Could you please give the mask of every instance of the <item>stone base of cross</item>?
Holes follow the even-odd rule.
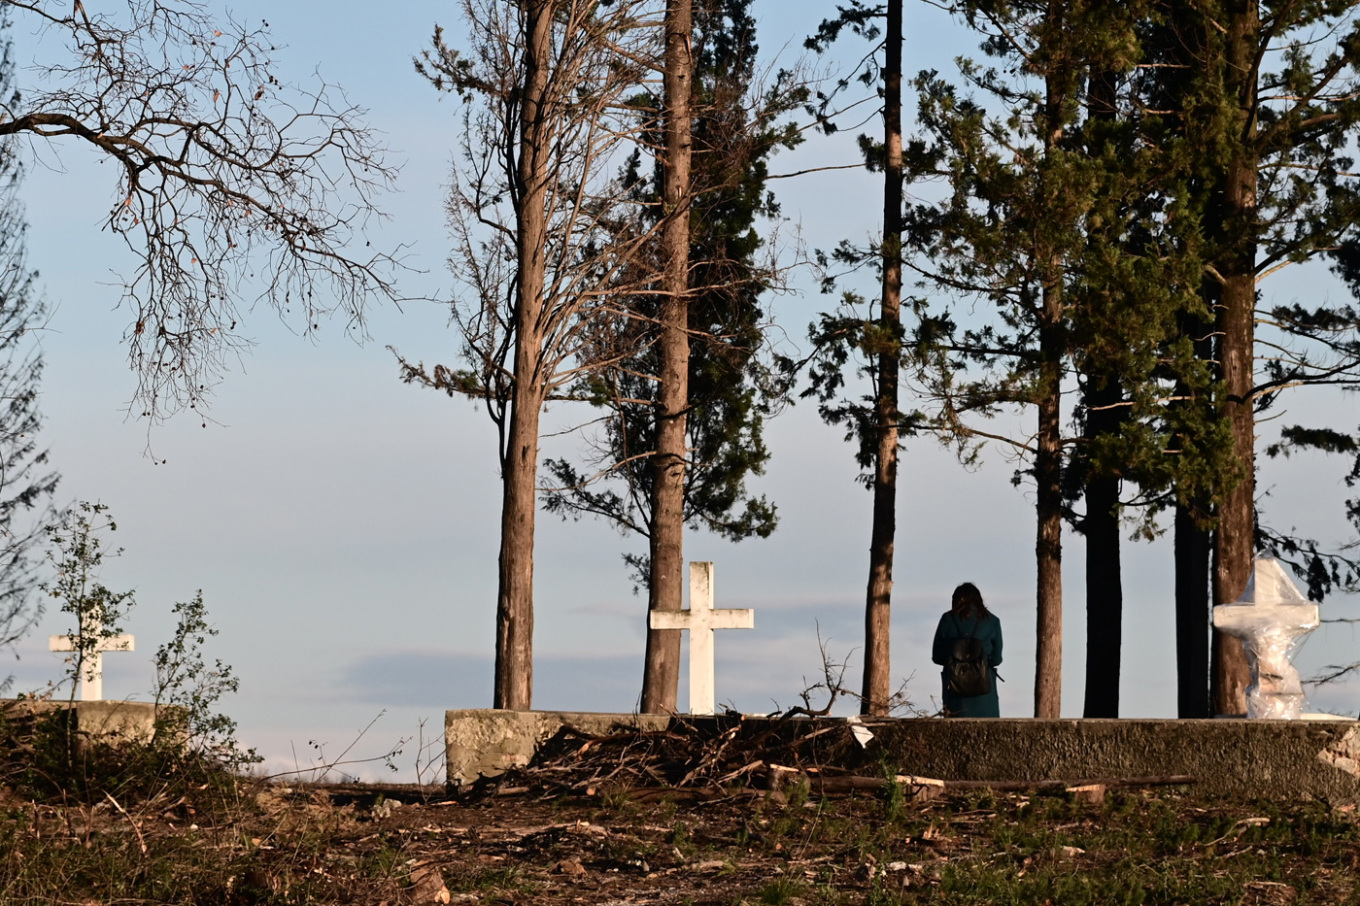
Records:
[[[102,660],[104,652],[130,652],[135,650],[134,636],[128,633],[100,638],[93,651],[86,651],[80,677],[80,701],[102,701]],[[77,638],[71,635],[50,636],[49,650],[66,652],[78,651]]]
[[[714,629],[754,628],[754,613],[752,609],[714,609],[713,562],[690,562],[690,609],[679,611],[652,611],[648,617],[651,629],[689,630],[689,712],[694,715],[710,715],[715,713],[715,692]]]
[[[1230,604],[1213,608],[1213,624],[1215,629],[1242,640],[1253,680],[1247,691],[1247,718],[1300,719],[1305,698],[1299,673],[1289,660],[1294,641],[1319,626],[1319,608],[1301,594],[1284,566],[1277,559],[1264,557],[1254,560],[1252,575],[1240,601]]]

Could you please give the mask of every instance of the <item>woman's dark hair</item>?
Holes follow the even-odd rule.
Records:
[[[956,616],[965,618],[984,617],[990,614],[977,587],[971,583],[965,582],[955,589],[952,596],[951,609]]]

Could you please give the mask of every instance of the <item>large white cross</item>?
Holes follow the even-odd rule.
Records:
[[[754,613],[752,609],[714,609],[713,562],[690,562],[690,608],[682,611],[652,611],[648,622],[652,629],[688,630],[690,634],[689,647],[689,712],[694,715],[712,715],[715,711],[714,629],[754,628]]]
[[[102,660],[104,652],[123,651],[134,651],[134,637],[130,634],[122,634],[102,637],[102,624],[91,621],[91,625],[84,627],[99,640],[93,650],[86,652],[81,676],[80,697],[82,701],[102,701]],[[69,635],[50,636],[49,651],[77,651],[77,637]]]

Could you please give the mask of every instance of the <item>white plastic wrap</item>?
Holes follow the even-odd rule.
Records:
[[[1300,677],[1290,660],[1300,639],[1319,625],[1318,607],[1301,595],[1284,565],[1272,558],[1260,558],[1255,561],[1253,574],[1239,603],[1214,607],[1213,617],[1215,628],[1242,640],[1253,680],[1246,691],[1248,718],[1279,719],[1300,719],[1306,699]]]

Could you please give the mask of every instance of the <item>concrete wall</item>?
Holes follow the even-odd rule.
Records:
[[[670,718],[662,716],[575,712],[518,711],[479,709],[446,711],[447,779],[455,784],[474,781],[479,775],[496,776],[511,768],[527,765],[538,747],[565,726],[592,735],[603,735],[618,727],[658,730],[666,728]]]
[[[75,731],[93,740],[115,743],[121,741],[149,742],[154,734],[156,705],[146,702],[111,701],[71,702],[39,699],[0,699],[0,714],[7,720],[27,721],[56,711],[75,710]]]
[[[1360,725],[1353,721],[1146,720],[916,719],[869,722],[875,738],[863,749],[852,742],[849,732],[824,734],[808,752],[814,759],[877,775],[883,762],[900,773],[957,781],[1076,781],[1106,778],[1188,775],[1198,778],[1197,789],[1211,795],[1287,799],[1316,796],[1335,802],[1360,802]],[[666,717],[613,714],[467,710],[447,712],[448,778],[454,784],[500,773],[510,767],[527,764],[539,746],[566,725],[598,736],[619,725],[661,729],[670,723]],[[740,720],[741,734],[768,732],[772,723],[763,717]],[[728,717],[686,719],[698,729],[733,725]],[[807,727],[808,720],[786,721],[779,731],[794,734]]]
[[[902,771],[948,780],[1068,780],[1187,774],[1198,778],[1196,789],[1206,793],[1256,798],[1324,797],[1334,801],[1360,801],[1360,725],[1354,721],[1196,720],[907,720],[873,728],[885,759]]]

